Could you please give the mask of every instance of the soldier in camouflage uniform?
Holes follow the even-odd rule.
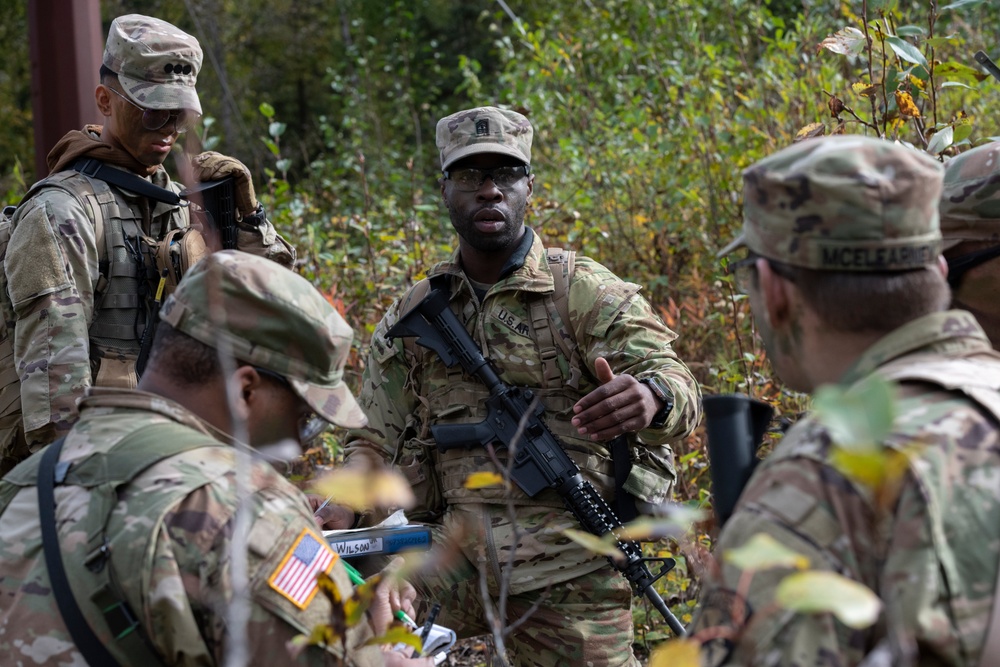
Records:
[[[942,236],[944,240],[944,255],[949,265],[948,281],[953,291],[953,305],[973,312],[996,348],[1000,348],[1000,310],[997,306],[1000,295],[1000,196],[1000,142],[994,142],[967,151],[945,162],[944,188],[940,207]]]
[[[151,310],[158,276],[144,274],[143,259],[151,245],[162,241],[170,231],[189,227],[188,207],[154,201],[73,169],[85,157],[138,176],[172,192],[181,192],[183,186],[171,180],[162,166],[180,135],[196,121],[202,110],[194,84],[203,59],[198,40],[164,21],[136,14],[117,17],[111,24],[95,98],[106,124],[67,133],[49,154],[50,175],[33,187],[13,217],[0,291],[0,472],[8,470],[28,453],[66,433],[77,416],[76,402],[88,385],[134,387],[137,380],[135,364],[147,324],[156,320]],[[237,160],[208,151],[191,160],[191,176],[198,181],[216,180],[232,174],[236,179],[236,205],[239,215],[238,248],[292,266],[294,251],[277,235],[258,204],[247,168]]]
[[[253,665],[382,665],[380,649],[360,646],[374,631],[363,623],[348,632],[346,664],[339,662],[343,647],[309,648],[294,662],[285,643],[318,625],[331,622],[331,602],[316,588],[315,573],[327,571],[346,598],[353,588],[340,560],[322,538],[303,494],[259,457],[251,463],[243,489],[237,487],[235,430],[226,397],[227,385],[239,388],[232,409],[245,426],[251,451],[261,454],[267,445],[292,442],[297,452],[302,425],[314,416],[348,428],[364,425],[364,416],[341,378],[353,337],[351,328],[306,280],[262,258],[228,249],[209,256],[192,269],[163,307],[155,351],[137,389],[91,388],[80,404],[81,415],[63,444],[59,467],[69,466],[55,492],[58,537],[73,594],[94,632],[120,664],[216,665],[231,648],[229,608],[235,596],[231,550],[238,506],[248,513],[247,578],[250,587],[246,653]],[[41,543],[37,490],[40,451],[17,466],[0,483],[0,654],[5,664],[61,665],[84,664],[55,602]],[[112,632],[120,602],[127,604],[139,622],[138,632]],[[227,376],[215,347],[225,341],[237,364]],[[428,666],[430,659],[406,660],[394,652],[384,654],[386,664]],[[375,618],[380,633],[391,615],[384,599]]]
[[[732,267],[749,300],[774,370],[791,389],[810,392],[826,382],[850,387],[874,374],[899,383],[894,426],[882,445],[905,456],[907,467],[897,485],[875,488],[846,475],[831,462],[834,434],[813,415],[796,423],[753,474],[714,549],[720,556],[762,532],[808,558],[811,569],[835,571],[872,589],[885,603],[879,619],[871,628],[851,629],[827,613],[799,614],[773,606],[776,586],[789,570],[754,572],[745,602],[749,619],[732,617],[741,571],[723,560],[721,579],[706,582],[694,630],[720,626],[743,627],[733,645],[717,640],[707,644],[702,664],[817,666],[857,665],[878,647],[886,665],[915,664],[972,666],[979,658],[993,600],[998,564],[995,546],[1000,540],[1000,400],[1000,359],[970,312],[946,309],[949,298],[940,246],[938,209],[943,167],[925,154],[882,140],[844,136],[803,141],[753,165],[744,174],[744,233],[722,253],[746,246],[749,256]]]
[[[589,257],[576,258],[574,270],[567,269],[565,253],[549,254],[523,219],[535,177],[530,173],[532,126],[522,114],[489,106],[460,112],[438,121],[437,135],[442,171],[441,192],[459,239],[454,256],[431,269],[429,280],[448,286],[452,308],[507,384],[532,388],[545,408],[545,421],[596,488],[610,498],[615,486],[609,440],[626,434],[633,464],[624,488],[642,500],[658,504],[667,499],[674,476],[669,441],[688,435],[701,417],[699,385],[670,347],[675,337],[639,294],[640,286],[623,281]],[[389,461],[409,478],[423,506],[410,517],[433,521],[436,543],[458,545],[459,560],[414,582],[426,603],[442,603],[441,622],[468,636],[491,632],[481,598],[478,564],[482,555],[489,594],[495,603],[504,577],[510,579],[504,624],[521,623],[508,644],[517,665],[634,665],[630,586],[605,560],[572,542],[561,531],[580,527],[557,493],[549,489],[530,499],[517,488],[466,489],[463,485],[471,473],[497,470],[482,447],[438,452],[429,431],[431,425],[482,421],[488,392],[481,382],[443,364],[436,354],[403,339],[387,340],[386,332],[428,289],[425,279],[393,304],[373,334],[360,401],[369,417],[369,426],[348,435],[347,465]],[[566,315],[551,303],[561,281]]]

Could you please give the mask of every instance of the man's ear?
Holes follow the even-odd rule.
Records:
[[[759,289],[762,297],[768,325],[773,329],[781,329],[790,319],[793,296],[790,291],[795,288],[790,282],[775,273],[766,259],[758,258],[756,262]]]
[[[230,377],[230,382],[235,384],[236,388],[234,406],[236,419],[247,419],[253,408],[254,402],[258,400],[262,379],[253,367],[246,365],[241,365]]]
[[[112,94],[106,85],[100,84],[95,90],[95,99],[99,110],[102,115],[109,118],[112,114],[111,101]]]

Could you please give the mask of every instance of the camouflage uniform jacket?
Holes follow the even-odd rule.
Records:
[[[227,607],[234,597],[230,548],[236,509],[235,448],[220,444],[210,427],[176,403],[144,392],[96,388],[81,403],[81,417],[68,436],[59,460],[80,464],[85,458],[115,452],[146,430],[171,426],[179,439],[205,441],[207,445],[158,460],[117,490],[117,505],[108,515],[107,533],[112,555],[110,563],[125,597],[161,658],[169,665],[222,665],[229,638],[226,626]],[[296,603],[271,582],[305,535],[321,537],[303,494],[266,463],[253,462],[244,506],[251,514],[247,558],[250,604],[247,653],[253,665],[293,664],[285,644],[320,623],[330,623],[331,605],[322,592]],[[32,665],[84,664],[69,636],[52,595],[41,543],[35,476],[41,453],[36,453],[0,481],[0,582],[0,655]],[[99,494],[70,483],[72,471],[64,484],[56,486],[57,524],[68,575],[76,588],[88,571],[73,565],[85,561],[88,535],[81,532],[88,513],[112,510],[100,507]],[[348,632],[349,665],[382,665],[378,647],[358,648],[371,634],[365,623]],[[314,647],[304,652],[296,664],[325,665],[341,664],[335,654]],[[347,574],[331,549],[330,575],[346,596],[352,588]],[[95,633],[110,647],[112,643],[99,613],[87,614]],[[86,598],[77,593],[78,603],[87,615]],[[122,664],[138,664],[133,657]]]
[[[369,418],[368,428],[350,432],[347,445],[347,459],[369,452],[395,465],[408,477],[420,501],[440,512],[442,496],[450,505],[505,503],[510,494],[499,488],[468,490],[462,485],[470,473],[496,470],[483,448],[456,448],[440,454],[428,430],[432,424],[481,422],[488,391],[478,379],[467,377],[457,365],[449,370],[433,352],[401,340],[388,341],[386,332],[419,297],[411,290],[393,304],[374,331],[359,401]],[[673,481],[672,454],[667,442],[688,435],[700,418],[700,390],[691,373],[670,347],[677,334],[668,329],[639,294],[640,286],[623,281],[592,259],[578,256],[568,292],[569,323],[585,369],[593,369],[596,357],[606,357],[614,373],[659,377],[672,391],[676,404],[662,428],[643,430],[632,441],[635,464],[627,488],[639,497],[655,502],[665,500]],[[450,260],[436,265],[428,276],[449,275],[453,308],[506,384],[532,388],[546,409],[544,419],[592,483],[606,495],[613,491],[612,464],[607,446],[580,437],[570,422],[574,403],[598,386],[591,370],[584,372],[577,389],[560,380],[547,386],[542,376],[543,364],[531,330],[530,301],[553,293],[553,275],[540,239],[528,229],[523,264],[511,266],[480,302],[460,265],[457,250]],[[550,489],[530,499],[515,487],[511,498],[525,515],[535,508],[563,508],[563,500]],[[565,358],[560,360],[566,378],[570,376]]]
[[[996,546],[1000,541],[1000,432],[995,418],[982,405],[993,404],[1000,381],[1000,359],[971,315],[961,310],[927,315],[896,330],[867,350],[841,382],[848,386],[873,373],[901,381],[894,430],[884,445],[907,453],[908,468],[897,490],[884,502],[876,502],[874,490],[842,475],[830,462],[831,434],[812,416],[798,422],[756,470],[715,548],[718,555],[741,545],[757,533],[765,533],[808,558],[811,568],[836,572],[875,590],[885,605],[879,621],[869,628],[854,631],[827,614],[804,615],[770,607],[778,583],[789,570],[754,573],[747,602],[754,617],[725,664],[806,666],[855,665],[881,641],[918,647],[920,665],[973,666],[979,657],[992,604],[998,565]],[[711,582],[703,595],[695,629],[731,624],[732,597],[741,573],[733,565],[723,565],[722,582]],[[726,650],[716,641],[703,653],[703,664],[720,664]],[[970,398],[982,390],[984,402]]]
[[[68,169],[51,175],[32,188],[38,192],[19,206],[13,220],[11,236],[4,263],[6,293],[0,295],[7,327],[13,330],[13,367],[19,376],[24,441],[32,451],[66,433],[77,416],[76,403],[87,386],[119,386],[135,382],[133,369],[146,319],[147,300],[153,289],[136,268],[134,260],[138,234],[158,240],[171,230],[189,226],[188,208],[154,201]],[[291,266],[295,253],[266,220],[261,226],[239,230],[239,249]],[[149,179],[156,185],[178,193],[184,189],[161,168]],[[3,382],[0,391],[13,392],[18,385]],[[15,399],[6,395],[0,403],[0,412]],[[25,451],[13,455],[14,463],[28,455]],[[97,216],[104,220],[98,238]],[[0,432],[0,448],[6,444],[4,433]]]

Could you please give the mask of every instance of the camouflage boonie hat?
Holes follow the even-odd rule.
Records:
[[[1000,142],[993,142],[962,153],[945,163],[944,187],[940,204],[941,228],[945,249],[951,248],[965,241],[980,242],[1000,242]]]
[[[934,265],[940,253],[941,241],[938,212],[943,166],[926,154],[888,141],[858,136],[843,135],[812,139],[790,146],[754,164],[744,172],[744,232],[719,253],[720,257],[744,246],[759,255],[797,267],[835,271],[891,271],[916,269]]]
[[[103,57],[103,64],[117,74],[123,89],[138,105],[151,109],[191,109],[200,114],[202,110],[195,86],[203,58],[202,50],[196,38],[162,20],[137,14],[117,17],[111,24]]]
[[[235,358],[284,376],[299,396],[323,419],[337,425],[352,428],[364,426],[367,420],[343,380],[343,369],[351,349],[353,331],[337,312],[307,280],[269,260],[235,250],[215,252],[201,260],[185,274],[174,293],[166,300],[160,311],[161,319],[180,331],[214,348],[223,337],[231,344]]]
[[[488,153],[510,155],[530,165],[533,129],[527,118],[518,112],[493,107],[480,107],[456,113],[439,120],[436,130],[436,143],[440,153],[441,170],[445,170],[454,162],[470,155]]]

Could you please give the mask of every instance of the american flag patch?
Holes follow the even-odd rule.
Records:
[[[305,527],[268,580],[270,586],[280,594],[301,609],[305,610],[318,590],[316,577],[319,572],[328,573],[339,556],[329,546],[310,529]]]

